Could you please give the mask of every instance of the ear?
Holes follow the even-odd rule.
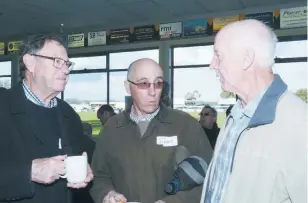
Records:
[[[255,54],[254,50],[250,48],[251,49],[247,49],[244,54],[244,65],[243,69],[246,70],[250,68],[253,63],[255,59]]]
[[[131,95],[130,90],[130,86],[128,81],[126,80],[125,79],[124,84],[125,88],[128,95]]]
[[[29,72],[33,73],[35,69],[35,62],[34,57],[28,54],[25,54],[23,57],[23,63],[24,63],[26,68]]]

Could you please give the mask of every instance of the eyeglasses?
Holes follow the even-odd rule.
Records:
[[[152,83],[148,82],[144,82],[136,83],[132,81],[128,80],[126,80],[132,84],[136,85],[138,87],[136,88],[142,89],[146,89],[150,88],[153,83],[154,88],[157,89],[162,89],[164,84],[164,81],[159,81]]]
[[[198,115],[203,116],[209,116],[213,114],[208,113],[201,113]]]
[[[34,56],[46,59],[53,60],[53,66],[59,69],[60,69],[64,66],[62,65],[66,65],[70,72],[73,69],[74,63],[70,61],[67,61],[63,59],[55,57],[51,57],[42,55],[34,54],[30,54],[33,56]]]

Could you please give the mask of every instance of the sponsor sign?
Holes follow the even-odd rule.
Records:
[[[106,31],[99,31],[97,32],[89,32],[88,35],[88,46],[105,45],[106,45]]]
[[[268,26],[272,28],[273,28],[273,12],[264,12],[262,13],[246,14],[244,17],[244,19],[255,19],[261,21],[267,25]]]
[[[207,26],[208,22],[207,19],[199,19],[197,20],[188,20],[183,22],[183,30],[184,36],[192,36],[205,35],[207,31]]]
[[[171,38],[181,37],[182,33],[182,22],[174,22],[176,23],[172,23],[160,24],[159,31],[160,39]]]
[[[8,52],[12,53],[17,52],[19,51],[22,41],[12,41],[8,43]]]
[[[84,47],[84,33],[79,33],[81,34],[74,34],[68,35],[68,46],[69,48]]]
[[[4,55],[5,51],[5,43],[4,42],[0,42],[0,55]]]
[[[221,28],[229,23],[237,21],[239,21],[239,15],[235,15],[237,16],[222,17],[218,18],[214,18],[213,21],[213,31],[216,32],[220,30]]]
[[[303,7],[292,8],[286,9],[281,9],[280,12],[280,28],[289,28],[302,27],[306,27],[307,25],[307,7],[305,6]]]
[[[122,29],[118,29],[110,30],[108,36],[108,44],[114,44],[125,43],[129,43],[131,40],[131,33],[132,33],[130,29],[128,28],[124,28]]]
[[[140,26],[132,28],[133,32],[132,39],[134,41],[142,41],[149,40],[158,39],[159,31],[158,33],[159,27],[159,25],[157,24],[154,25]]]

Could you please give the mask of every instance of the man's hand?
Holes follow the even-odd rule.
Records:
[[[127,201],[128,200],[124,197],[125,196],[114,191],[110,191],[105,197],[103,200],[103,203],[126,203]]]
[[[62,156],[57,156],[49,158],[45,158],[37,159],[33,160],[32,163],[31,180],[38,183],[45,184],[50,184],[52,183],[56,180],[60,178],[60,176],[65,174],[65,165],[64,161],[66,157],[66,155],[60,155]]]
[[[93,173],[89,165],[88,164],[87,175],[87,176],[84,182],[80,183],[69,183],[68,181],[67,186],[68,187],[77,189],[80,188],[85,188],[88,184],[90,182],[93,180]],[[87,156],[87,153],[85,152],[81,155],[86,156]]]

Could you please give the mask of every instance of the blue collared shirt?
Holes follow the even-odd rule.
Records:
[[[213,171],[213,179],[207,181],[210,181],[208,185],[209,187],[205,199],[205,203],[219,203],[223,196],[231,173],[233,158],[237,142],[242,132],[247,128],[250,121],[258,105],[267,89],[267,87],[265,90],[250,102],[243,108],[240,100],[239,99],[232,109],[226,125],[224,139],[216,157],[216,159],[211,167]]]
[[[55,98],[51,99],[49,103],[47,104],[46,104],[33,93],[26,84],[24,80],[22,84],[26,98],[35,104],[41,106],[48,108],[52,108],[57,106],[57,99]]]

